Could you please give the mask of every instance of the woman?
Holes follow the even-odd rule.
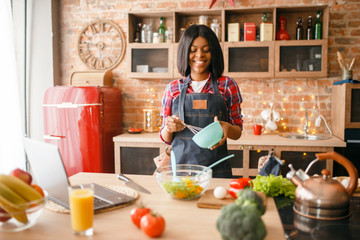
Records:
[[[228,138],[236,140],[241,137],[242,127],[241,105],[242,99],[239,89],[235,81],[229,77],[221,76],[224,69],[224,63],[222,51],[216,35],[210,28],[204,25],[191,25],[185,32],[179,42],[177,62],[178,70],[185,79],[180,79],[173,81],[166,87],[162,101],[162,107],[161,114],[163,118],[163,124],[160,132],[160,136],[165,143],[172,145],[172,151],[174,151],[177,164],[195,164],[207,166],[220,159],[228,155],[226,140]],[[210,149],[201,148],[192,141],[193,133],[185,127],[184,123],[203,128],[215,121],[219,120],[224,132],[222,140],[216,145]],[[227,160],[213,168],[213,177],[232,177],[231,170],[231,166]]]

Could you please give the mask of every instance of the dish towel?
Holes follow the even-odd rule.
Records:
[[[267,176],[271,174],[275,176],[279,176],[280,170],[281,165],[283,165],[283,162],[279,159],[275,157],[273,153],[272,152],[269,158],[269,159],[262,169],[260,170],[259,175],[263,176]]]
[[[344,83],[352,83],[357,84],[355,83],[360,83],[360,82],[359,80],[349,79],[344,79],[346,80],[342,80],[334,82],[333,85],[340,85]]]

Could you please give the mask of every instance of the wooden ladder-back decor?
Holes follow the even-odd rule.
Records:
[[[86,71],[80,72],[81,71],[72,73],[70,80],[70,85],[73,86],[107,86],[112,87],[113,85],[113,79],[112,72],[110,71]]]

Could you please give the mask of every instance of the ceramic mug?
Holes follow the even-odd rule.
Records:
[[[254,136],[255,135],[261,135],[262,131],[263,133],[264,127],[263,129],[262,125],[258,124],[254,124],[253,127]]]

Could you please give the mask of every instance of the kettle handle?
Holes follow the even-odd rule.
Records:
[[[347,189],[346,189],[350,197],[352,196],[357,186],[358,178],[358,172],[356,168],[353,164],[353,163],[343,156],[335,152],[328,152],[326,153],[317,153],[315,154],[316,156],[319,160],[332,159],[339,163],[340,164],[344,167],[345,167],[350,177],[349,185],[348,185]]]

